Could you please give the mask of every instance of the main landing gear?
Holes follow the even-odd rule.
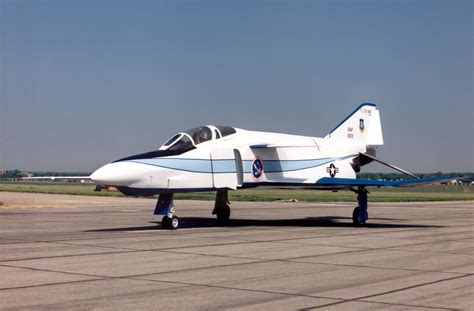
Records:
[[[368,220],[368,200],[367,196],[368,192],[366,188],[363,186],[358,186],[358,189],[353,191],[358,194],[357,195],[358,205],[353,211],[352,217],[353,223],[356,226],[361,226],[365,225],[367,220]]]
[[[216,215],[218,223],[220,224],[224,224],[225,223],[229,220],[230,216],[230,209],[229,205],[230,203],[228,200],[228,190],[226,189],[221,189],[223,190],[218,190],[216,194],[215,205],[212,214]]]
[[[165,215],[162,219],[162,227],[165,229],[176,230],[179,226],[179,219],[175,214],[174,216],[175,211],[173,203],[173,193],[169,194],[160,194],[158,199],[154,213],[156,215]]]

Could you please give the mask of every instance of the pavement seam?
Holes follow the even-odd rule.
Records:
[[[371,249],[363,249],[325,254],[308,255],[291,258],[269,259],[263,259],[241,256],[218,255],[212,254],[205,254],[189,252],[177,251],[175,250],[178,248],[158,249],[139,250],[127,248],[105,247],[103,248],[122,249],[122,251],[98,253],[80,254],[62,255],[46,257],[42,257],[19,259],[12,259],[0,261],[2,263],[25,261],[46,259],[61,258],[82,257],[91,256],[110,255],[131,253],[154,252],[161,252],[177,254],[225,258],[253,260],[256,262],[265,262],[280,261],[285,262],[315,264],[341,266],[354,267],[393,270],[404,271],[426,272],[439,273],[448,273],[453,274],[470,275],[465,273],[445,271],[412,269],[398,268],[391,268],[375,266],[353,265],[318,262],[301,261],[300,259],[336,255],[383,249],[387,248]],[[207,246],[227,246],[230,244],[225,244],[223,245],[219,244],[217,245],[211,245]],[[75,246],[77,244],[58,243]],[[398,250],[401,251],[412,252],[408,250]],[[205,268],[195,268],[198,269],[207,269]],[[89,245],[80,245],[84,247]]]
[[[401,247],[410,246],[417,246],[431,244],[436,243],[453,242],[457,242],[462,241],[465,239],[461,239],[459,240],[448,240],[432,241],[413,244],[397,246],[391,246],[375,248],[365,248],[361,247],[360,246],[359,251],[364,251],[384,250],[388,250],[392,249],[397,251],[408,252],[421,252],[439,254],[437,253],[444,254],[451,254],[472,255],[470,254],[459,253],[441,252],[433,252],[418,250],[414,250],[400,249]],[[342,245],[324,245],[322,246],[344,247],[343,243]],[[466,238],[466,240],[469,240],[473,238],[471,238]],[[303,244],[295,243],[299,245],[305,245]],[[314,255],[317,256],[322,256],[320,255]],[[307,256],[308,257],[313,257],[311,256]],[[302,258],[306,256],[300,257]]]
[[[93,279],[51,283],[17,287],[9,288],[0,288],[0,291],[20,289],[48,286],[50,286],[98,281],[102,280],[123,279],[129,279],[133,280],[163,283],[214,288],[252,292],[256,292],[286,296],[333,300],[338,300],[335,302],[319,306],[302,309],[303,310],[308,310],[341,304],[353,301],[358,301],[375,304],[380,304],[413,307],[421,307],[435,309],[450,310],[454,310],[456,309],[442,308],[436,308],[432,307],[393,303],[366,300],[366,299],[385,295],[409,289],[464,277],[468,275],[449,278],[415,285],[391,291],[349,299],[315,295],[299,294],[262,290],[241,288],[235,287],[185,282],[169,281],[150,279],[146,278],[146,276],[154,275],[158,273],[149,274],[126,276],[108,276],[88,274],[45,269],[41,269],[26,267],[22,267],[6,265],[0,265],[0,266],[16,268],[36,271],[57,273],[61,273],[71,275],[93,277]],[[180,270],[174,272],[184,272],[186,271]]]
[[[319,262],[295,261],[291,259],[288,259],[283,261],[286,261],[296,263],[318,264],[320,265],[339,266],[350,267],[363,268],[376,269],[396,271],[408,271],[412,272],[431,273],[450,274],[454,275],[465,276],[474,275],[474,273],[466,273],[451,271],[426,270],[414,269],[398,268],[394,268],[375,266],[356,265],[344,264],[329,263]]]
[[[264,290],[256,289],[250,289],[235,287],[216,285],[196,283],[159,280],[152,279],[140,278],[137,280],[144,280],[152,282],[166,283],[175,284],[213,288],[233,290],[271,294],[282,295],[282,296],[301,297],[319,299],[335,300],[338,301],[333,303],[324,305],[325,306],[329,306],[346,303],[346,302],[357,301],[374,304],[394,305],[398,306],[417,307],[421,307],[430,309],[447,310],[455,310],[457,309],[443,308],[438,308],[426,306],[411,305],[405,304],[394,303],[384,302],[365,300],[360,300],[359,298],[353,299],[349,299],[333,297],[328,297],[324,296],[303,294],[291,293],[280,292]],[[133,276],[131,279],[136,280]],[[304,310],[309,310],[305,308]]]
[[[396,230],[382,231],[382,229],[375,231],[360,232],[337,234],[332,233],[328,234],[318,235],[318,238],[331,237],[357,236],[384,233],[391,233],[402,232],[419,231],[423,229],[430,228],[430,225],[425,227],[420,227],[408,229],[403,228],[399,228]],[[40,242],[49,243],[55,243],[75,241],[92,240],[99,240],[116,239],[117,236],[110,237],[82,238],[62,240],[31,240],[17,239],[25,241],[23,242],[11,243],[15,244]],[[230,232],[231,228],[240,228],[236,226],[234,227],[225,227],[227,230],[205,230],[207,229],[222,228],[220,227],[214,227],[198,228],[204,230],[201,232],[193,232],[192,235],[197,235],[198,238],[200,234]],[[188,229],[182,229],[177,231],[157,230],[153,229],[153,231],[158,231],[161,235],[170,236],[183,235],[190,236]],[[282,228],[281,230],[276,227],[272,227],[268,230],[268,226],[261,228],[254,228],[254,226],[249,226],[255,231],[270,230],[280,232],[287,232]],[[291,238],[280,239],[276,241],[292,241],[316,237],[313,235],[308,235],[307,237]],[[146,237],[151,235],[148,233],[141,235],[134,235],[134,237]],[[347,228],[349,227],[356,229],[371,229],[370,227],[366,228],[354,228],[347,223]],[[265,242],[258,240],[251,240],[248,242]],[[307,228],[321,228],[321,226],[315,226],[313,227],[304,227]],[[334,228],[341,228],[335,223]],[[122,231],[127,231],[126,228]],[[338,223],[341,224],[346,224],[346,223]],[[296,232],[302,231],[301,229]],[[149,226],[145,228],[151,228]],[[159,227],[155,228],[159,230]]]
[[[171,252],[177,249],[193,248],[208,247],[231,246],[232,245],[243,245],[263,243],[268,243],[283,244],[283,242],[279,240],[275,241],[250,241],[230,243],[223,243],[207,245],[196,246],[180,247],[160,248],[156,249],[146,249],[148,250],[128,248],[108,246],[101,246],[90,244],[79,244],[60,242],[61,243],[56,242],[40,241],[28,242],[31,243],[46,243],[58,245],[78,246],[87,247],[91,247],[108,249],[112,249],[123,250],[122,252],[110,252],[110,254],[118,253],[139,252],[152,251],[157,252],[161,251],[166,252]],[[95,255],[94,253],[90,254],[81,254],[61,255],[45,257],[41,257],[18,259],[12,259],[0,260],[0,263],[5,262],[40,259],[44,259],[55,258],[80,256]],[[371,250],[369,249],[346,246],[333,246],[335,247],[355,249],[353,250],[356,251]],[[97,253],[97,255],[101,255],[103,253]],[[302,246],[305,244],[298,244]],[[346,253],[345,251],[340,253]]]
[[[36,257],[24,258],[12,259],[0,260],[0,264],[4,263],[13,262],[25,261],[36,260],[50,259],[65,258],[77,257],[92,256],[102,255],[121,254],[139,252],[145,252],[149,250],[124,250],[122,251],[111,252],[95,253],[71,254],[67,255],[46,256],[42,257]]]
[[[80,280],[63,282],[46,283],[33,285],[22,286],[5,288],[0,288],[0,291],[14,290],[32,288],[49,286],[60,285],[72,284],[90,282],[104,280],[108,278],[97,278],[84,280]]]
[[[458,279],[468,277],[473,275],[462,275],[460,276],[456,276],[439,280],[422,283],[415,285],[409,286],[402,288],[388,291],[376,294],[368,295],[350,299],[344,302],[337,302],[303,309],[304,310],[310,310],[322,308],[332,306],[349,302],[354,301],[362,301],[366,302],[367,299],[370,298],[378,297],[407,290],[435,284],[439,283]],[[455,310],[457,309],[441,308],[437,308],[440,309]],[[373,302],[378,302],[376,301],[370,301]]]
[[[323,256],[337,255],[349,253],[353,252],[344,252],[314,255],[303,256],[291,258],[267,259],[261,259],[249,257],[235,256],[225,255],[205,254],[185,252],[171,251],[162,251],[165,252],[179,254],[195,255],[200,256],[215,257],[219,257],[235,259],[262,260],[260,262],[274,262],[281,261],[279,262],[302,263],[310,264],[319,265],[317,264],[323,265],[340,266],[355,267],[364,268],[379,269],[399,271],[410,271],[415,272],[434,273],[438,273],[460,275],[474,275],[474,274],[470,273],[455,272],[449,271],[425,270],[416,269],[396,268],[392,268],[376,266],[351,265],[345,264],[337,264],[333,263],[317,262],[299,261],[299,259],[316,257]]]

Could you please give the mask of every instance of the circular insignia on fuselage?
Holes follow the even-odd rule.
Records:
[[[258,179],[262,176],[263,172],[263,161],[258,158],[257,158],[253,160],[251,169],[253,177],[256,179]]]

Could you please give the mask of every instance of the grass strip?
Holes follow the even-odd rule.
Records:
[[[474,200],[474,186],[458,186],[436,185],[431,185],[409,188],[375,188],[369,187],[371,202],[408,202],[443,201]],[[267,189],[245,189],[229,192],[229,199],[232,201],[265,201],[294,200],[310,202],[356,202],[356,195],[349,191],[341,191],[337,192],[327,191],[307,190]],[[22,182],[16,183],[0,182],[0,192],[16,192],[77,195],[122,197],[123,195],[118,192],[98,192],[94,191],[95,185],[91,184],[66,183],[54,182],[30,183]],[[215,192],[204,192],[200,193],[179,193],[175,195],[175,199],[198,200],[214,200],[215,196]]]

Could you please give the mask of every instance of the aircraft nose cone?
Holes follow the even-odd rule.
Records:
[[[112,186],[128,186],[134,183],[139,181],[140,175],[136,167],[139,164],[127,162],[118,162],[116,163],[110,163],[103,166],[96,170],[91,176],[92,181],[98,184],[102,184]]]

